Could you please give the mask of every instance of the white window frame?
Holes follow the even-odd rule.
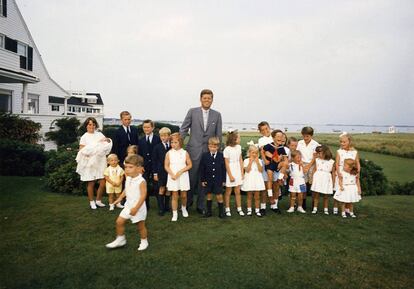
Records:
[[[19,56],[23,56],[26,57],[27,60],[28,56],[28,45],[22,42],[18,41],[17,44],[17,53]],[[24,54],[21,54],[19,51],[19,46],[22,47],[24,47]]]
[[[6,0],[0,0],[0,16],[4,17],[3,14],[3,9],[4,1],[8,1]]]
[[[5,45],[5,35],[1,34],[0,35],[0,48],[4,49]],[[1,1],[3,0],[0,0]]]
[[[36,94],[30,94],[29,92],[28,97],[28,113],[35,114],[39,114],[40,110],[40,95]],[[34,110],[32,113],[30,110],[30,104],[33,103],[34,103]]]
[[[60,111],[60,107],[61,106],[57,105],[52,104],[51,107],[51,111],[54,111],[59,112]]]
[[[13,108],[13,104],[12,103],[13,99],[12,95],[12,91],[5,90],[1,90],[0,88],[0,94],[4,95],[8,95],[8,107],[7,112],[12,112]]]

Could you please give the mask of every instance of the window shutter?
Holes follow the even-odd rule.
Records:
[[[6,17],[7,17],[7,0],[3,0],[3,16]]]
[[[5,37],[5,49],[6,49],[13,52],[17,53],[17,41],[6,36]]]
[[[27,58],[23,56],[20,56],[20,68],[25,69],[27,69]]]
[[[27,69],[31,71],[33,70],[33,48],[29,46],[28,47],[28,56]]]

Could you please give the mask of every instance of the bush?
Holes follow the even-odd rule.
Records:
[[[388,190],[388,181],[384,173],[382,168],[371,161],[367,160],[361,160],[361,187],[363,195],[382,195],[387,194]]]
[[[403,184],[401,184],[397,182],[392,182],[390,186],[390,193],[394,195],[414,195],[414,181],[410,182],[407,182]]]
[[[36,144],[40,137],[39,131],[42,125],[31,120],[27,119],[20,118],[19,116],[10,114],[8,113],[0,112],[0,139],[9,139],[32,144]]]
[[[42,146],[35,144],[31,144],[15,140],[5,139],[0,139],[0,175],[15,176],[42,176],[44,173],[46,159],[46,155]]]
[[[53,192],[77,195],[85,195],[86,193],[85,187],[80,180],[79,176],[76,172],[76,168],[77,164],[75,158],[76,160],[77,150],[78,144],[76,143],[71,146],[62,148],[57,151],[50,151],[48,154],[48,158],[45,169],[46,182],[46,186]]]
[[[77,141],[78,136],[79,132],[80,121],[75,117],[69,118],[63,118],[55,120],[55,124],[59,129],[55,131],[50,131],[46,133],[46,139],[54,141],[58,146],[67,145]]]

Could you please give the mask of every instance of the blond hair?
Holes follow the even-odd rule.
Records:
[[[166,134],[171,135],[171,130],[167,127],[162,127],[159,131],[160,136],[162,134]]]
[[[117,155],[112,153],[113,154],[109,154],[107,157],[107,160],[108,164],[111,159],[116,159],[119,163],[119,159]]]
[[[220,141],[218,137],[210,137],[208,141],[208,144],[211,145],[219,145],[220,143]]]
[[[180,147],[184,146],[183,145],[183,139],[182,139],[180,134],[178,133],[173,133],[172,135],[171,133],[170,139],[171,141],[176,140],[179,142]]]
[[[130,155],[125,158],[124,164],[130,164],[139,167],[143,167],[144,163],[144,161],[143,157],[135,154],[134,155]]]
[[[138,146],[136,145],[129,145],[127,148],[127,154],[130,150],[134,153],[132,154],[137,154],[138,152]]]

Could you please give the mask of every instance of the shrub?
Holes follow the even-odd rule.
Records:
[[[46,133],[46,139],[54,141],[58,146],[67,145],[72,143],[76,141],[79,134],[79,130],[80,122],[75,116],[70,118],[63,118],[55,120],[55,124],[59,129],[55,131],[50,131]]]
[[[40,137],[39,131],[42,125],[31,120],[22,118],[16,115],[13,115],[8,113],[0,112],[0,139],[10,139],[26,143],[36,144]]]
[[[7,139],[0,139],[0,175],[17,176],[41,176],[44,174],[44,170],[46,159],[46,155],[42,146],[35,144],[31,144],[15,140]]]
[[[371,161],[361,159],[361,187],[363,195],[382,195],[387,194],[388,190],[388,181],[384,173],[382,168]]]
[[[397,182],[392,182],[390,186],[390,193],[394,195],[414,195],[414,181],[410,182],[407,182],[403,184],[401,184]]]

